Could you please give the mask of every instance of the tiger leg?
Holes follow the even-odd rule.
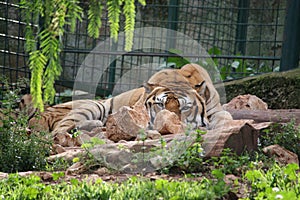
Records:
[[[83,102],[81,101],[81,105],[75,105],[73,110],[70,111],[58,124],[52,132],[52,136],[55,142],[63,146],[80,146],[82,143],[80,134],[76,136],[76,130],[81,129],[90,129],[90,130],[94,127],[102,126],[108,115],[108,110],[105,106],[105,104],[97,101],[87,100]]]

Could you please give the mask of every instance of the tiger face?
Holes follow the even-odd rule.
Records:
[[[204,101],[202,97],[198,95],[197,91],[191,89],[183,91],[177,88],[176,90],[163,87],[157,87],[149,94],[145,102],[145,105],[149,113],[151,123],[153,124],[155,118],[157,113],[162,110],[166,109],[177,114],[179,118],[183,122],[191,125],[191,127],[195,129],[199,127],[208,127],[208,120],[206,112],[205,105]]]
[[[210,96],[209,89],[208,91],[207,85],[212,85],[212,82],[209,75],[206,70],[199,65],[195,64],[185,64],[179,71],[178,69],[178,73],[182,75],[190,84],[190,86],[194,88],[205,100],[208,100]]]

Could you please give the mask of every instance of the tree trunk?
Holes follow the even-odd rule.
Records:
[[[283,123],[290,122],[293,118],[298,126],[300,123],[300,109],[289,109],[269,110],[245,110],[247,109],[242,110],[228,109],[227,111],[232,114],[233,119],[251,119],[258,123],[263,122],[272,122]]]

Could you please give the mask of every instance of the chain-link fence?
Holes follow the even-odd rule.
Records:
[[[188,36],[199,43],[213,58],[224,80],[240,78],[246,76],[279,70],[280,63],[285,59],[281,56],[284,48],[289,49],[288,42],[284,43],[291,30],[299,33],[299,29],[293,30],[286,26],[286,19],[299,18],[299,13],[287,9],[293,9],[292,0],[210,0],[168,0],[147,0],[147,6],[137,6],[136,28],[154,26],[173,30]],[[8,78],[11,85],[15,83],[22,77],[30,78],[30,72],[27,66],[27,56],[24,51],[24,31],[25,27],[18,4],[18,0],[0,1],[0,73]],[[124,73],[140,66],[157,70],[162,66],[173,66],[178,67],[185,62],[197,62],[198,58],[194,56],[190,56],[183,51],[184,58],[176,58],[176,53],[179,49],[174,49],[170,42],[168,51],[157,49],[139,49],[131,52],[118,54],[119,49],[111,49],[102,53],[109,57],[110,63],[98,63],[99,67],[109,65],[103,72],[97,90],[99,95],[106,96],[111,94],[113,86]],[[57,90],[60,94],[68,89],[72,89],[77,72],[88,54],[101,42],[109,38],[109,25],[107,19],[107,13],[103,11],[101,31],[99,39],[88,38],[87,29],[87,19],[77,23],[76,33],[70,33],[66,27],[67,32],[63,38],[64,49],[61,55],[61,63],[63,67],[63,72],[60,78],[56,83]],[[140,71],[138,74],[128,74],[127,81],[141,77]],[[299,59],[299,47],[292,55]],[[160,37],[160,33],[152,33],[152,37]],[[82,0],[82,6],[87,7],[88,3]],[[148,66],[147,63],[155,63],[156,66]],[[298,35],[295,42],[299,42],[300,33]],[[147,37],[147,33],[140,33],[140,35]]]

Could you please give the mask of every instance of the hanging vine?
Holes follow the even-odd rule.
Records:
[[[52,87],[61,74],[62,70],[60,63],[60,53],[62,50],[62,41],[61,39],[65,32],[65,26],[69,25],[72,32],[74,32],[78,20],[82,21],[83,14],[83,9],[80,5],[80,1],[76,0],[21,0],[20,4],[26,20],[25,37],[26,41],[25,48],[29,55],[29,67],[31,71],[30,92],[33,97],[33,104],[43,112],[43,102],[47,102],[52,103],[55,96],[55,89]],[[117,42],[120,24],[120,14],[123,13],[125,18],[125,50],[129,52],[132,48],[133,33],[135,22],[135,0],[89,0],[89,6],[87,15],[88,19],[88,33],[90,37],[98,38],[101,25],[101,20],[103,5],[106,2],[108,13],[108,18],[110,26],[111,36]],[[137,0],[143,7],[146,3],[145,0]]]

